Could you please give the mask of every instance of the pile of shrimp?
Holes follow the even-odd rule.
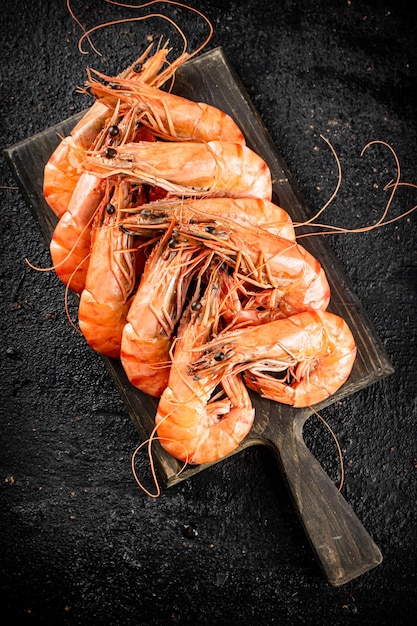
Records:
[[[213,462],[233,452],[251,430],[255,414],[249,389],[271,400],[296,407],[314,406],[334,394],[349,377],[356,355],[355,341],[345,320],[327,310],[331,293],[326,275],[318,260],[296,241],[293,221],[287,212],[272,202],[271,172],[263,159],[246,145],[243,133],[230,116],[209,104],[193,102],[162,89],[188,57],[183,53],[172,63],[167,63],[168,45],[160,45],[154,53],[151,46],[119,76],[108,76],[90,69],[84,90],[95,97],[94,104],[52,154],[44,171],[44,197],[58,219],[50,246],[53,266],[62,283],[79,295],[78,326],[89,346],[106,357],[120,359],[131,385],[159,400],[154,424],[157,438],[168,453],[188,464]]]

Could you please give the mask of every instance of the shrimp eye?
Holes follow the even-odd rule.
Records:
[[[219,352],[214,355],[214,360],[219,361],[219,362],[225,359],[225,353],[223,352]]]
[[[142,70],[142,65],[141,63],[137,63],[137,64],[132,67],[134,68],[132,68],[135,73],[140,73]]]
[[[171,237],[171,238],[168,242],[168,247],[173,248],[177,245],[177,238],[173,237]]]
[[[116,149],[108,147],[109,148],[106,148],[104,152],[104,156],[109,159],[116,157],[117,153]]]
[[[140,212],[143,217],[150,217],[152,214],[150,209],[144,209]]]
[[[106,207],[106,212],[110,215],[114,213],[115,212],[115,208],[113,204],[109,203],[108,203]]]
[[[116,137],[119,133],[120,132],[118,127],[117,125],[114,125],[110,126],[108,131],[110,136],[112,137]]]
[[[205,226],[205,231],[211,234],[215,235],[217,231],[216,232],[216,228],[211,226],[207,226],[206,228]]]
[[[200,310],[202,307],[202,305],[200,301],[195,301],[191,304],[191,308],[193,311],[197,311]]]

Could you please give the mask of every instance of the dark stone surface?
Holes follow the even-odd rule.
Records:
[[[381,566],[340,588],[330,588],[320,573],[269,451],[252,448],[151,499],[139,490],[131,475],[130,457],[139,439],[100,357],[89,350],[69,324],[63,306],[64,289],[53,273],[30,270],[24,258],[41,267],[49,265],[49,253],[18,190],[1,188],[1,401],[0,550],[2,624],[110,625],[307,624],[411,624],[416,607],[416,335],[416,218],[414,214],[377,231],[328,238],[383,342],[396,374],[323,412],[342,446],[346,473],[343,493],[385,555]],[[361,148],[370,140],[384,140],[393,146],[401,162],[402,180],[416,183],[416,75],[415,18],[401,1],[311,0],[220,2],[213,0],[194,3],[212,19],[216,31],[210,45],[224,48],[313,211],[322,205],[335,187],[336,171],[333,158],[319,134],[331,140],[342,162],[344,178],[338,197],[324,215],[324,221],[353,228],[378,219],[389,196],[382,187],[396,175],[394,158],[388,149],[376,145],[360,157]],[[100,32],[95,41],[105,58],[81,55],[76,47],[80,31],[62,3],[18,0],[1,5],[2,65],[1,96],[2,146],[10,146],[86,107],[86,100],[75,91],[85,79],[85,65],[116,72],[138,55],[149,33],[172,33],[166,23],[156,20]],[[334,443],[319,421],[310,420],[305,431],[308,444],[336,482],[339,469]],[[94,0],[73,5],[87,27],[134,13]],[[193,47],[205,34],[201,21],[177,7],[158,4],[153,10],[167,13],[182,25]],[[393,217],[416,204],[416,190],[400,188],[389,212]],[[15,184],[2,159],[0,185]],[[146,457],[138,460],[138,471],[146,473]]]

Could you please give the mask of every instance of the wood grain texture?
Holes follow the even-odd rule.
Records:
[[[328,581],[333,585],[338,586],[378,565],[382,559],[381,553],[351,508],[305,445],[302,432],[304,424],[311,414],[310,409],[296,409],[268,401],[251,394],[256,411],[255,422],[251,432],[234,454],[251,445],[266,445],[273,449],[307,536]],[[249,146],[262,156],[270,167],[273,179],[273,201],[287,210],[295,221],[304,221],[310,214],[285,163],[271,139],[242,84],[221,48],[216,48],[184,64],[177,74],[174,91],[191,99],[204,101],[224,110],[232,116],[244,132]],[[335,395],[314,408],[319,410],[367,386],[392,373],[392,369],[381,343],[370,324],[339,263],[322,237],[303,239],[303,244],[321,263],[327,273],[332,293],[330,310],[342,316],[352,329],[358,348],[357,359],[349,380]],[[51,153],[60,140],[59,136],[66,136],[80,117],[79,114],[6,150],[5,155],[23,195],[45,240],[48,245],[57,220],[42,197],[43,168]],[[117,386],[142,440],[147,439],[153,430],[157,401],[131,386],[119,361],[103,358]],[[154,447],[155,462],[161,479],[168,487],[207,468],[210,464],[186,468],[178,475],[181,465],[155,442]]]

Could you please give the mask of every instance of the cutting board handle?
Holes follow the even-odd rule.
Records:
[[[279,441],[272,442],[279,466],[282,471],[298,514],[314,552],[329,583],[335,586],[339,586],[377,566],[382,560],[382,554],[347,502],[316,459],[306,446],[302,436],[302,428],[305,420],[289,420],[281,420]]]

